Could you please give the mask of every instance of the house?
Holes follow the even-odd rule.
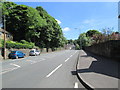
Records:
[[[4,31],[6,34],[6,40],[13,40],[13,36],[8,32],[1,28],[0,29],[0,39],[4,39]]]

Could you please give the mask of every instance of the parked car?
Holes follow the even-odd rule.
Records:
[[[40,51],[35,49],[34,49],[29,52],[29,56],[35,56],[40,55]]]
[[[11,51],[11,54],[10,52],[8,56],[11,60],[11,58],[16,58],[16,59],[20,58],[24,58],[25,57],[25,53],[24,53],[21,51]]]

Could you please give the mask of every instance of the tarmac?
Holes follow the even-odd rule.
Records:
[[[119,69],[120,62],[117,61],[113,59],[112,60],[104,57],[98,56],[94,54],[86,52],[82,50],[80,50],[79,58],[77,66],[77,74],[80,80],[84,85],[87,89],[109,89],[120,90],[120,80],[119,82],[120,76],[120,67]]]

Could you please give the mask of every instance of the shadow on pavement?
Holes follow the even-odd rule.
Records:
[[[86,52],[87,54],[88,55],[84,55],[80,57],[92,57],[96,59],[98,61],[93,61],[90,66],[89,68],[81,69],[76,72],[80,73],[86,73],[93,72],[106,75],[109,76],[120,79],[120,70],[119,72],[120,68],[120,62],[113,60],[109,59],[99,56]]]

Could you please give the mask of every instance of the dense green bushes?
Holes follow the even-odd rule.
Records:
[[[0,47],[4,46],[3,45],[3,41],[4,40],[0,39]]]
[[[22,49],[31,49],[35,46],[34,43],[28,42],[24,40],[22,40],[19,42],[7,41],[6,42],[6,48],[11,49],[9,48]]]

